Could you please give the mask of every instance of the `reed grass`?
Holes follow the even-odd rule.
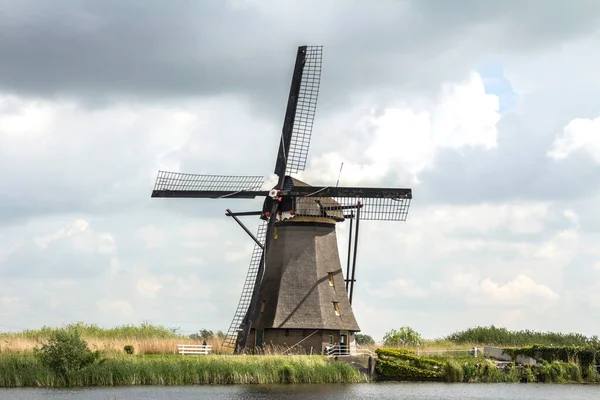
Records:
[[[600,338],[597,336],[588,337],[582,334],[578,333],[542,332],[528,330],[512,331],[502,327],[496,327],[492,325],[488,326],[471,328],[453,333],[444,338],[444,340],[458,344],[466,344],[475,343],[500,346],[515,346],[519,347],[532,345],[561,346],[583,346],[593,344],[600,344]]]
[[[242,356],[220,355],[198,356],[162,355],[113,356],[104,358],[99,362],[63,377],[55,374],[41,364],[32,352],[18,352],[12,351],[0,353],[0,387],[65,387],[98,386],[159,385],[244,384],[293,383],[354,383],[366,380],[359,371],[346,363],[331,361],[321,356]]]
[[[78,330],[83,338],[87,341],[90,350],[100,350],[106,353],[121,353],[125,345],[133,345],[136,354],[171,354],[175,352],[178,344],[201,344],[203,340],[195,340],[177,333],[177,329],[146,323],[138,325],[124,325],[111,328],[102,328],[96,325],[90,325],[78,322],[59,327],[49,327],[45,326],[39,329],[14,332],[0,333],[0,351],[28,351],[40,346],[55,332],[59,330]],[[212,353],[223,354],[231,353],[233,349],[222,347],[223,339],[217,336],[207,339],[207,344],[212,346]]]
[[[93,324],[86,324],[82,322],[76,322],[59,327],[55,327],[43,326],[42,328],[33,330],[25,330],[18,332],[12,332],[0,333],[0,339],[11,338],[23,338],[37,340],[49,337],[54,332],[58,330],[78,330],[82,336],[91,337],[99,339],[129,339],[133,338],[138,339],[175,339],[183,336],[177,333],[178,328],[168,328],[164,326],[152,324],[144,322],[139,325],[128,324],[109,328],[103,328]]]

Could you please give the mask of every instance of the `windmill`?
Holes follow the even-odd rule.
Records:
[[[299,46],[297,53],[274,172],[277,176],[277,183],[269,190],[263,190],[264,176],[201,175],[159,171],[152,197],[231,199],[264,198],[262,211],[234,212],[227,208],[226,215],[234,219],[256,243],[238,306],[224,342],[226,346],[235,347],[236,353],[248,348],[262,347],[266,343],[323,350],[326,345],[336,343],[347,346],[352,343],[354,333],[360,331],[351,307],[355,277],[355,269],[359,222],[365,220],[405,221],[412,196],[411,189],[395,188],[311,186],[290,175],[305,170],[315,113],[321,75],[322,57],[322,46]],[[347,272],[344,280],[337,246],[336,224],[350,219]],[[261,219],[256,236],[239,220],[241,216],[255,216]],[[354,232],[354,255],[351,269],[352,221],[356,221]]]

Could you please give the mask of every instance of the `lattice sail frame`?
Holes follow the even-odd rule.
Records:
[[[218,175],[206,175],[171,172],[161,170],[158,173],[154,188],[155,191],[163,191],[167,190],[172,191],[237,191],[260,190],[264,182],[264,176],[240,176]]]
[[[322,70],[322,62],[323,46],[307,46],[305,62],[300,87],[288,156],[286,165],[285,174],[289,175],[300,171],[304,171],[308,155],[314,120],[315,116]]]
[[[318,217],[332,217],[336,219],[340,219],[352,213],[356,216],[356,207],[359,201],[361,206],[360,215],[360,220],[402,221],[406,221],[411,200],[410,198],[383,198],[361,197],[314,197],[297,197],[294,212],[295,216]]]
[[[237,308],[229,328],[223,342],[223,346],[233,348],[236,344],[240,327],[247,313],[251,301],[257,274],[259,268],[263,250],[259,245],[255,243],[248,270]],[[256,237],[260,243],[264,245],[266,235],[267,225],[266,221],[258,226]]]

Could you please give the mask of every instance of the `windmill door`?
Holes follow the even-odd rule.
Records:
[[[340,354],[346,354],[348,351],[348,332],[346,331],[341,331],[340,334]]]
[[[255,341],[255,346],[261,348],[263,347],[264,331],[265,330],[259,329],[256,330]]]

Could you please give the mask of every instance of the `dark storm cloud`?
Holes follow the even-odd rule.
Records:
[[[415,90],[435,89],[441,81],[464,78],[467,66],[474,61],[474,49],[509,47],[556,45],[563,39],[583,33],[596,26],[600,3],[589,1],[572,1],[567,9],[541,1],[521,2],[433,1],[380,1],[377,8],[366,2],[264,2],[263,8],[274,8],[273,13],[251,6],[242,6],[244,1],[181,1],[169,3],[154,1],[72,1],[55,2],[33,1],[3,2],[0,18],[0,52],[3,60],[0,67],[0,90],[43,96],[73,96],[90,101],[101,101],[120,96],[127,97],[197,96],[228,93],[249,94],[255,99],[280,104],[285,97],[296,46],[308,42],[327,46],[325,93],[340,101],[356,95],[364,90],[377,88]],[[469,41],[468,48],[455,45]],[[481,28],[490,35],[479,35]]]

